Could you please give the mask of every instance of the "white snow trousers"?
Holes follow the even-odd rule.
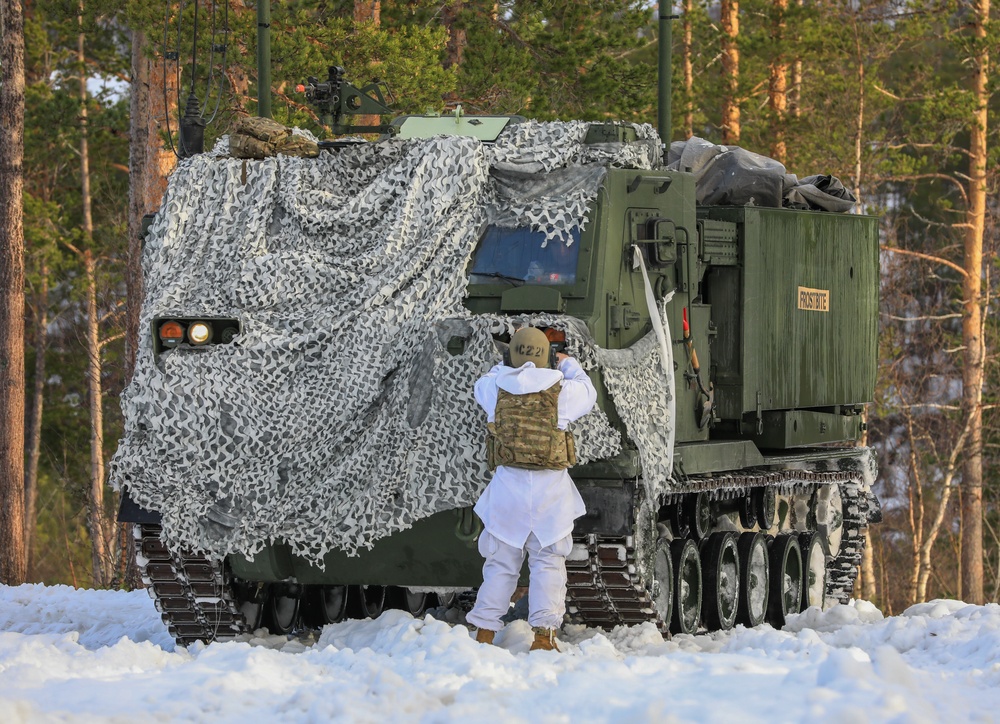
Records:
[[[532,532],[521,549],[507,544],[484,530],[478,541],[479,550],[486,560],[483,569],[483,583],[478,592],[475,606],[467,615],[466,620],[478,628],[499,631],[503,626],[501,618],[509,612],[511,598],[516,588],[526,553],[529,569],[529,622],[531,626],[557,629],[562,625],[565,612],[566,586],[566,558],[572,550],[573,543],[571,534],[549,546],[543,547]]]

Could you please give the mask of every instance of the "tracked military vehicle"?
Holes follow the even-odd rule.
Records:
[[[651,622],[665,634],[782,623],[790,612],[849,599],[868,523],[877,517],[872,453],[858,446],[875,381],[878,286],[877,219],[816,209],[814,201],[848,209],[851,202],[823,192],[829,178],[798,185],[773,161],[693,140],[666,150],[651,126],[607,123],[537,123],[517,117],[479,117],[456,114],[396,118],[381,140],[322,142],[319,158],[234,159],[226,142],[181,163],[147,235],[143,256],[147,291],[136,376],[123,397],[126,428],[111,474],[124,493],[120,520],[136,522],[138,565],[164,620],[179,643],[232,638],[262,625],[281,633],[401,606],[417,614],[481,583],[480,526],[471,508],[489,479],[483,444],[485,418],[472,399],[473,381],[499,360],[514,328],[531,323],[581,361],[599,392],[598,408],[574,426],[579,463],[570,471],[589,509],[577,522],[568,569],[567,619],[600,628]],[[309,93],[344,129],[343,113],[370,113],[378,94],[348,85],[337,68],[324,84],[311,79]]]

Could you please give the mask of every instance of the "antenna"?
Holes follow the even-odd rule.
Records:
[[[206,86],[203,100],[199,100],[197,91],[199,71],[198,60],[199,30],[199,0],[193,1],[189,92],[183,107],[180,101],[184,68],[180,65],[181,49],[184,42],[182,28],[186,3],[180,0],[176,17],[176,50],[167,50],[171,27],[170,2],[166,5],[164,25],[163,54],[164,75],[163,88],[165,106],[169,107],[167,80],[167,61],[177,61],[178,65],[175,79],[178,96],[177,101],[179,117],[179,136],[175,146],[169,113],[166,120],[168,141],[171,149],[179,158],[187,158],[204,151],[204,135],[206,126],[213,121],[218,113],[227,66],[228,52],[228,1],[225,1],[221,28],[218,21],[217,0],[211,0],[211,16],[212,34]],[[205,115],[214,89],[216,95],[214,108],[210,117],[206,119]],[[216,54],[221,54],[221,69],[216,76]],[[222,42],[218,42],[220,34]]]
[[[670,14],[671,7],[668,0],[659,0],[658,9],[659,27],[658,50],[658,101],[657,130],[662,144],[669,148],[672,134],[671,99],[672,31],[672,20],[678,16]]]

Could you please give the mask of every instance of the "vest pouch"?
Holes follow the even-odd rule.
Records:
[[[495,434],[495,428],[493,423],[487,423],[487,431],[485,439],[486,455],[487,465],[491,472],[496,470],[497,464],[495,447],[497,440]]]
[[[569,430],[565,431],[566,449],[566,459],[567,463],[566,467],[572,467],[577,464],[577,459],[575,449],[575,438]]]

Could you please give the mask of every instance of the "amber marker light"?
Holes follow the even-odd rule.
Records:
[[[204,322],[195,322],[189,326],[187,334],[189,341],[195,345],[203,345],[210,341],[212,336],[212,331],[208,324]]]
[[[181,343],[184,338],[184,329],[182,325],[175,321],[168,321],[159,326],[159,335],[161,343],[165,346],[173,346]]]

